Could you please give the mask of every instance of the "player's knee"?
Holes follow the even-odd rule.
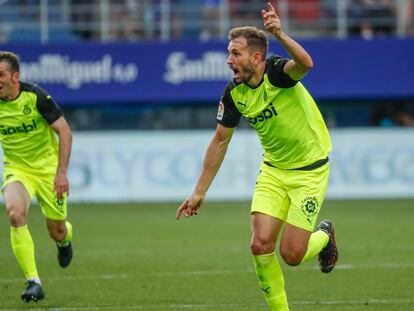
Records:
[[[302,260],[304,255],[303,252],[297,251],[292,250],[284,248],[281,248],[280,250],[280,254],[285,263],[291,266],[295,266],[300,264]]]
[[[271,243],[267,243],[263,241],[258,239],[253,239],[250,246],[252,254],[255,255],[259,255],[268,254],[274,251],[274,245]]]
[[[17,209],[12,208],[8,207],[7,210],[8,210],[8,214],[11,226],[15,227],[19,227],[25,225],[26,223],[26,215],[24,212]]]

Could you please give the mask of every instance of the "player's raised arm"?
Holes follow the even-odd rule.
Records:
[[[294,80],[299,80],[303,78],[306,74],[313,66],[313,62],[311,57],[305,50],[302,46],[283,32],[280,19],[271,3],[268,3],[268,10],[262,10],[261,12],[263,20],[264,25],[269,32],[274,36],[290,55],[292,59],[284,65],[284,72],[290,76]]]
[[[179,220],[182,214],[187,217],[197,214],[198,210],[203,202],[207,191],[210,186],[220,167],[227,151],[227,148],[233,134],[235,128],[227,128],[220,124],[218,124],[214,135],[209,145],[205,154],[202,171],[196,186],[193,192],[182,204],[178,209],[176,215],[176,219]]]

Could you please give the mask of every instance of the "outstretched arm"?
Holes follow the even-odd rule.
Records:
[[[69,183],[67,177],[67,170],[71,151],[72,141],[72,133],[70,128],[68,124],[63,116],[60,116],[55,122],[51,124],[52,129],[58,134],[59,138],[59,152],[58,165],[54,183],[55,190],[59,199],[62,199],[64,192],[69,193]]]
[[[313,66],[313,62],[311,56],[306,52],[304,48],[282,31],[280,19],[271,3],[268,3],[268,10],[262,10],[261,12],[263,19],[264,25],[269,32],[274,36],[290,55],[292,59],[285,64],[284,68],[284,72],[288,75],[294,80],[299,80],[303,78],[306,74]]]
[[[234,132],[234,128],[227,128],[220,124],[218,124],[216,131],[209,145],[205,154],[202,171],[196,186],[193,192],[182,204],[178,209],[176,214],[176,218],[178,221],[182,213],[185,217],[196,215],[198,210],[203,202],[207,191],[210,186],[220,167],[226,154],[228,145]]]

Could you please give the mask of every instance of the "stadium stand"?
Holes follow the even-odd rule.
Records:
[[[43,2],[27,0],[2,0],[0,4],[0,37],[3,42],[18,41],[48,42],[85,40],[102,41],[127,41],[160,40],[165,41],[187,39],[225,39],[227,30],[231,27],[245,24],[260,25],[260,20],[256,17],[262,6],[260,2],[248,0],[172,0],[168,1],[150,0],[121,0],[101,1],[58,0],[51,2]],[[413,8],[412,0],[407,0],[395,2],[387,0],[279,0],[279,11],[285,26],[292,35],[311,38],[326,36],[361,35],[365,36],[398,34],[404,36],[410,35],[413,28],[412,24]]]
[[[263,5],[257,1],[245,0],[119,0],[101,1],[61,0],[51,1],[19,0],[1,0],[0,5],[0,42],[11,44],[40,44],[44,45],[85,43],[112,44],[116,43],[137,44],[141,42],[225,42],[229,27],[251,24],[261,27],[261,21],[257,15]],[[300,40],[311,40],[359,37],[370,39],[389,37],[408,38],[414,34],[413,18],[414,0],[393,1],[382,0],[278,0],[278,11],[282,19],[285,30],[294,37]],[[81,130],[108,128],[107,120],[112,119],[109,127],[114,129],[193,128],[211,128],[212,123],[198,117],[200,111],[214,116],[217,102],[205,99],[179,104],[173,98],[169,101],[134,101],[125,105],[116,102],[87,104],[82,102],[64,102],[65,110],[74,128]],[[368,126],[383,124],[374,120],[378,114],[378,107],[387,106],[386,111],[391,111],[395,101],[402,101],[406,115],[413,115],[413,101],[411,97],[395,98],[390,94],[391,98],[375,97],[348,100],[326,99],[318,99],[322,112],[329,121],[329,126]],[[403,122],[392,122],[389,124],[398,125]]]

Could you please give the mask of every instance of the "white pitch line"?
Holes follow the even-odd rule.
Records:
[[[145,305],[119,306],[100,306],[78,307],[59,307],[31,308],[32,311],[84,311],[107,310],[139,310],[158,309],[162,308],[162,310],[191,309],[226,307],[242,307],[265,306],[265,303],[250,303],[239,304],[231,303],[233,304],[175,304],[152,306]],[[348,301],[344,300],[328,301],[293,301],[288,304],[295,305],[368,305],[402,305],[414,303],[414,299],[392,299],[388,300],[384,299],[370,299],[368,300],[356,300]],[[5,309],[1,308],[0,311],[18,311],[23,309]]]
[[[185,276],[218,275],[225,275],[240,274],[253,273],[254,269],[247,269],[243,270],[209,270],[189,271],[165,272],[143,273],[142,276],[155,276],[170,277]],[[361,265],[345,264],[338,265],[334,268],[337,270],[349,270],[384,269],[414,269],[414,263],[384,263],[386,264],[371,265],[365,264]],[[46,279],[49,281],[76,280],[112,280],[121,279],[136,278],[136,274],[127,274],[122,274],[89,275],[75,276],[66,276],[50,277]],[[298,270],[296,271],[319,270],[319,267],[315,266],[310,266],[308,267],[287,267],[288,271]],[[0,283],[17,282],[23,282],[23,278],[1,278]]]
[[[190,271],[168,272],[164,272],[154,273],[151,275],[162,276],[181,276],[204,275],[220,275],[224,274],[226,275],[230,274],[251,273],[256,271],[252,269],[247,269],[245,270],[210,270]],[[346,270],[381,269],[409,269],[414,268],[414,263],[401,263],[403,264],[395,263],[389,263],[385,264],[371,265],[365,264],[361,265],[347,264],[340,264],[335,267],[336,270]],[[307,270],[317,270],[321,269],[317,266],[293,267],[286,266],[286,268],[293,271],[294,270],[302,271]]]
[[[345,301],[347,300],[339,301],[296,301],[290,302],[290,304],[303,305],[361,305],[371,305],[394,304],[409,304],[414,303],[414,299],[392,299],[388,300],[384,299],[370,299],[366,300],[355,300]]]
[[[46,280],[51,281],[76,280],[86,280],[90,279],[93,280],[106,280],[123,279],[136,277],[137,276],[126,274],[107,274],[105,275],[91,275],[73,276],[51,277],[46,278],[48,279]],[[7,279],[0,279],[0,283],[17,282],[24,282],[24,279],[20,278],[9,278]]]
[[[368,264],[358,265],[348,264],[338,265],[335,269],[347,270],[358,269],[403,269],[401,268],[407,269],[414,268],[414,263],[385,263],[387,264],[369,265]]]

